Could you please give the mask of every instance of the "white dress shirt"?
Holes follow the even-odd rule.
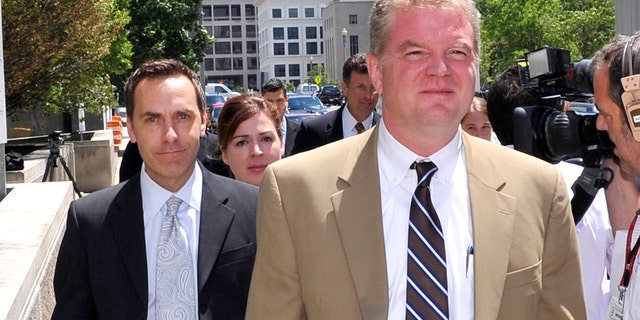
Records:
[[[342,113],[342,123],[343,137],[345,138],[357,135],[357,131],[354,126],[359,122],[353,117],[346,105]],[[366,130],[370,129],[373,124],[373,111],[362,123],[365,129]]]
[[[199,229],[203,179],[199,164],[195,164],[195,168],[185,185],[175,194],[163,188],[153,181],[146,172],[143,164],[140,176],[144,222],[147,262],[148,288],[148,320],[155,320],[155,294],[156,272],[156,256],[163,216],[166,211],[166,202],[173,194],[183,201],[178,210],[177,217],[187,236],[189,248],[192,253],[194,278],[197,285],[193,288],[197,304],[198,299],[197,284],[197,260]]]
[[[638,251],[632,274],[625,294],[624,315],[623,320],[640,320],[640,250]],[[611,292],[614,297],[619,293],[618,287],[623,273],[625,262],[628,230],[618,230],[615,235],[615,242],[613,251],[611,281]],[[631,249],[640,235],[640,221],[637,221],[634,229],[630,245]]]
[[[607,277],[611,268],[611,252],[614,242],[612,229],[609,219],[604,190],[600,188],[583,217],[576,226],[582,271],[584,293],[587,310],[587,319],[592,320],[605,319],[607,310],[611,297],[609,287],[609,281]],[[568,187],[572,186],[582,173],[584,167],[563,161],[555,165],[561,173]],[[569,187],[568,194],[569,198],[573,198],[573,191]]]
[[[447,268],[449,315],[450,319],[473,319],[474,281],[474,271],[472,255],[467,268],[467,250],[472,244],[473,234],[472,230],[466,161],[459,128],[453,140],[445,147],[428,158],[436,164],[438,170],[430,183],[432,200],[444,231]],[[409,215],[411,200],[418,181],[416,171],[410,169],[411,164],[418,159],[424,159],[400,144],[387,130],[382,119],[380,123],[377,152],[378,154],[384,235],[389,289],[389,310],[388,319],[405,319],[406,313],[407,260]]]

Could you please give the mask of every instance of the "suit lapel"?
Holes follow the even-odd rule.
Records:
[[[334,119],[333,119],[327,123],[327,133],[328,143],[340,140],[344,137],[342,125],[342,114],[346,108],[346,103],[340,109],[333,113]]]
[[[508,269],[509,257],[517,199],[500,191],[507,183],[506,178],[501,174],[501,170],[481,143],[463,134],[468,174],[474,242],[475,275],[474,284],[475,290],[474,297],[474,307],[475,317],[479,319],[493,319],[497,318],[502,298],[506,274]]]
[[[144,223],[140,185],[140,178],[139,173],[130,179],[117,194],[114,199],[113,205],[108,210],[106,219],[111,229],[114,240],[121,254],[126,269],[129,273],[135,289],[144,305],[145,309],[148,304],[148,294],[147,267],[145,243]]]
[[[208,278],[220,252],[234,217],[234,211],[225,205],[228,199],[228,181],[212,174],[203,169],[203,189],[200,220],[199,245],[198,256],[198,290],[201,291]]]
[[[363,148],[358,148],[346,156],[345,165],[345,171],[339,174],[337,183],[341,190],[332,196],[336,219],[355,287],[359,300],[364,319],[376,318],[377,315],[386,314],[388,307],[387,277],[379,184],[376,145],[377,147],[377,129],[362,133]]]

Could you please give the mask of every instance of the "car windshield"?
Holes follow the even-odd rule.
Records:
[[[221,107],[215,107],[213,110],[213,116],[214,118],[218,118],[221,110],[223,108]]]
[[[218,95],[207,95],[206,97],[206,101],[207,105],[210,105],[216,103],[224,103],[225,101],[224,96]]]
[[[326,87],[323,89],[323,93],[328,94],[336,94],[340,92],[338,88],[334,87]]]
[[[315,111],[321,111],[324,109],[320,100],[314,97],[301,97],[299,98],[290,98],[288,105],[289,110],[303,110],[305,109]]]

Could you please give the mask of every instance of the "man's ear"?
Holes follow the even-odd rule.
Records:
[[[130,142],[135,143],[137,142],[137,139],[135,133],[134,126],[130,118],[126,123],[127,132],[129,137]]]
[[[370,51],[367,55],[367,64],[369,77],[373,85],[377,92],[381,95],[383,94],[382,78],[381,74],[382,70],[381,71],[382,66],[379,62],[379,59],[374,56]]]

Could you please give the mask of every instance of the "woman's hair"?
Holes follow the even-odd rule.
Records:
[[[257,114],[263,112],[271,118],[273,122],[279,137],[282,138],[280,128],[282,119],[279,113],[276,105],[270,103],[260,96],[244,94],[233,98],[226,101],[219,115],[217,129],[218,133],[220,150],[225,150],[233,137],[236,130],[242,123]]]

